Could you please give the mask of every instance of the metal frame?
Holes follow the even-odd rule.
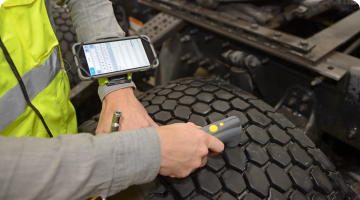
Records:
[[[360,59],[355,58],[333,50],[345,42],[356,34],[360,32],[360,26],[358,26],[358,20],[360,17],[360,10],[352,14],[335,24],[307,39],[307,40],[293,35],[281,32],[265,27],[254,24],[241,20],[231,20],[219,14],[215,11],[200,7],[192,2],[177,0],[139,0],[139,2],[151,7],[168,13],[189,22],[226,36],[232,39],[236,40],[253,47],[312,70],[328,78],[338,81],[343,77],[353,64],[360,63]],[[352,60],[352,62],[344,65],[343,60],[337,60],[340,58],[348,60]]]

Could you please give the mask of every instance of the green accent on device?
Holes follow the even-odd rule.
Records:
[[[227,118],[213,123],[206,126],[200,129],[212,135],[220,140],[224,143],[226,147],[234,147],[238,145],[240,141],[240,139],[242,132],[242,127],[239,119],[235,116],[232,116]]]

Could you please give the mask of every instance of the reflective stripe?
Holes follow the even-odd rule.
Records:
[[[61,68],[61,60],[59,55],[57,52],[58,48],[56,47],[53,51],[48,59],[41,65],[27,72],[22,78],[29,96],[30,100],[33,100],[37,94],[38,94],[48,86],[52,81],[58,73]],[[1,132],[21,115],[25,111],[27,104],[21,89],[19,83],[5,93],[0,99],[0,132]]]

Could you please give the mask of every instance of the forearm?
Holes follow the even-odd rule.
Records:
[[[103,197],[114,194],[134,184],[139,184],[151,181],[155,178],[159,170],[160,164],[160,141],[157,133],[154,128],[141,129],[97,136],[93,136],[89,134],[63,135],[51,139],[26,137],[19,138],[11,137],[4,137],[0,136],[0,151],[2,155],[0,157],[0,199],[85,199],[90,197],[99,195]]]
[[[78,38],[79,42],[93,41],[98,39],[105,38],[120,37],[124,37],[125,33],[118,24],[116,20],[113,12],[112,3],[107,0],[56,0],[57,4],[62,5],[66,3],[69,9],[69,15],[73,22]]]

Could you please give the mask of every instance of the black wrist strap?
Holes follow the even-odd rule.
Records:
[[[24,83],[18,71],[7,50],[0,37],[0,45],[2,49],[6,59],[13,72],[16,77],[18,81],[23,94],[28,106],[30,106],[32,109],[40,119],[46,130],[50,138],[54,137],[53,136],[44,119],[42,115],[41,114],[31,102],[27,91]]]
[[[132,80],[130,79],[128,79],[128,75],[127,74],[125,75],[121,75],[110,77],[108,79],[108,83],[106,83],[107,86],[111,86],[121,84],[127,83],[131,83]]]

